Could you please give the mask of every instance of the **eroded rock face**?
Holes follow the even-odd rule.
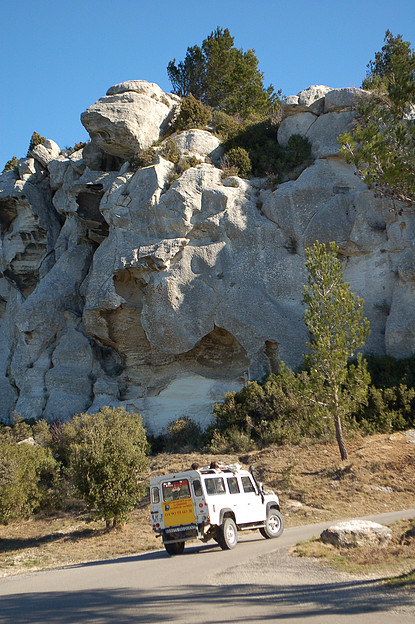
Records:
[[[45,144],[49,154],[19,161],[18,170],[0,176],[1,269],[0,292],[0,418],[7,422],[15,408],[23,417],[68,418],[79,411],[94,411],[105,405],[121,405],[142,414],[147,428],[157,434],[170,421],[185,414],[206,426],[211,416],[212,404],[223,399],[225,392],[239,389],[250,379],[260,379],[269,371],[277,371],[281,360],[294,367],[301,363],[307,337],[303,316],[302,292],[305,281],[305,248],[316,241],[337,241],[344,261],[344,273],[354,292],[365,299],[365,312],[372,325],[367,351],[405,357],[413,352],[415,344],[415,262],[414,258],[415,222],[411,209],[398,210],[392,203],[375,197],[338,154],[336,136],[354,120],[356,102],[368,94],[356,89],[333,90],[328,87],[312,87],[286,100],[284,118],[278,134],[284,145],[294,132],[310,138],[315,160],[298,178],[270,190],[263,180],[224,179],[213,155],[222,152],[217,138],[204,131],[190,130],[173,136],[181,153],[211,160],[189,169],[174,181],[174,164],[160,157],[154,165],[133,172],[124,159],[156,140],[179,101],[152,83],[132,81],[115,86],[83,115],[93,140],[85,148],[70,155],[57,153],[51,141]]]
[[[157,84],[142,81],[129,81],[114,86],[107,91],[107,95],[91,106],[81,116],[81,121],[90,135],[95,144],[105,152],[112,155],[127,159],[134,155],[137,151],[149,147],[152,143],[160,138],[179,103],[178,98],[170,94],[164,94]]]

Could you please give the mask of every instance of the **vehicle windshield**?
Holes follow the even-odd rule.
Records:
[[[187,479],[179,480],[165,482],[162,484],[163,496],[163,501],[168,502],[181,499],[190,498],[190,492],[189,483]]]

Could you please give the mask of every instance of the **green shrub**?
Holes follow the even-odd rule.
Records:
[[[272,444],[298,443],[306,438],[324,438],[327,432],[322,415],[313,405],[310,399],[312,391],[308,384],[308,375],[304,372],[297,375],[282,364],[279,375],[271,374],[263,383],[249,382],[240,392],[227,394],[223,403],[215,405],[214,412],[215,423],[209,428],[210,444],[217,448],[222,447],[229,451],[237,451],[248,444],[249,439],[251,446],[260,446]]]
[[[171,452],[188,452],[199,448],[199,442],[201,434],[201,427],[189,417],[184,416],[176,419],[168,424],[167,429],[167,433],[164,440],[164,450]]]
[[[196,100],[191,94],[182,100],[180,112],[175,122],[175,130],[180,131],[191,129],[205,129],[210,120],[211,113],[209,108],[205,107],[199,100]]]
[[[174,164],[178,164],[180,157],[180,151],[175,141],[169,136],[164,143],[159,153],[167,160],[168,160]]]
[[[114,527],[128,520],[130,512],[143,494],[145,487],[143,478],[144,472],[148,467],[147,455],[149,448],[141,418],[138,414],[127,413],[122,407],[112,409],[104,406],[97,414],[83,414],[75,416],[72,421],[64,425],[65,435],[69,442],[69,460],[70,470],[75,486],[91,512],[97,517],[105,519],[107,527]]]
[[[404,385],[400,384],[399,386],[391,388],[377,388],[374,386],[369,386],[368,405],[356,414],[356,421],[358,425],[364,432],[369,434],[380,433],[389,433],[415,427],[415,390]]]
[[[5,524],[11,521],[28,517],[32,513],[43,508],[54,508],[56,504],[56,498],[58,478],[58,465],[52,456],[50,449],[34,446],[27,443],[18,444],[15,440],[2,436],[0,440],[0,523]]]
[[[34,148],[38,145],[43,144],[46,140],[46,138],[41,136],[40,134],[35,131],[34,131],[31,137],[27,154],[28,157],[31,156],[31,153]]]
[[[411,388],[415,387],[415,355],[407,358],[397,359],[388,355],[376,356],[370,355],[366,357],[368,369],[374,386],[378,388],[395,387],[402,383]]]
[[[67,147],[66,150],[67,154],[70,155],[84,148],[87,144],[86,142],[78,142],[72,147]]]
[[[180,159],[176,166],[176,172],[180,175],[189,169],[193,167],[196,167],[201,162],[197,157],[193,156],[187,156],[180,158]]]
[[[10,171],[16,168],[18,165],[19,160],[18,159],[16,156],[14,156],[8,161],[7,161],[3,170],[3,173]]]
[[[231,166],[228,156],[225,154],[221,161],[220,168],[221,166],[222,171],[221,178],[223,179],[234,176],[238,176],[238,172],[239,172],[238,168],[235,166]],[[236,183],[235,184],[235,188],[237,186],[237,182],[235,181],[231,181]]]
[[[415,427],[415,356],[398,360],[391,356],[372,356],[367,356],[367,367],[371,377],[372,383],[369,389],[368,405],[360,409],[355,415],[358,426],[367,433],[386,433]]]
[[[223,111],[216,110],[212,112],[211,120],[216,134],[222,141],[226,141],[231,139],[237,135],[241,128],[241,124],[236,121],[233,117],[223,112]]]
[[[134,156],[129,159],[130,167],[133,171],[135,171],[141,168],[146,167],[153,165],[156,159],[157,154],[153,147],[152,147],[138,151]]]
[[[252,169],[251,161],[248,152],[242,147],[236,147],[231,149],[227,153],[227,155],[229,162],[230,167],[234,167],[237,171],[241,177],[247,177]]]
[[[288,140],[285,154],[286,162],[286,168],[292,169],[304,163],[308,164],[311,160],[311,144],[308,139],[300,135],[295,134],[290,136]]]
[[[301,165],[305,165],[311,163],[311,144],[307,139],[297,135],[291,136],[285,149],[277,143],[277,126],[272,124],[269,120],[259,122],[239,127],[240,131],[224,143],[224,148],[227,156],[232,149],[239,148],[245,149],[249,156],[253,175],[259,177],[274,175],[280,181],[284,180],[286,175]]]

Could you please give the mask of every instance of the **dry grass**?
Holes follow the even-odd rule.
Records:
[[[280,494],[286,525],[293,526],[326,520],[365,515],[415,507],[415,444],[408,443],[405,437],[380,435],[348,441],[349,461],[340,462],[338,449],[335,444],[319,444],[300,447],[272,447],[240,456],[236,455],[221,456],[214,459],[232,463],[238,461],[245,466],[255,465],[258,478]],[[81,505],[75,506],[69,511],[51,516],[36,516],[25,521],[0,527],[0,576],[97,560],[116,558],[160,547],[160,540],[155,538],[151,530],[148,499],[144,499],[135,510],[129,523],[117,531],[106,531],[104,522],[89,523],[87,515]],[[150,476],[188,469],[193,461],[208,464],[214,457],[195,454],[160,454],[152,459]],[[300,502],[301,506],[296,507],[292,500]]]
[[[403,520],[390,526],[393,533],[392,541],[385,546],[369,545],[356,547],[338,547],[324,543],[318,538],[299,544],[292,549],[292,554],[302,557],[311,557],[321,559],[324,563],[348,573],[373,577],[394,576],[400,575],[399,579],[389,579],[389,585],[392,580],[401,584],[414,584],[415,578],[415,536],[408,537],[409,532],[413,526],[413,521]]]

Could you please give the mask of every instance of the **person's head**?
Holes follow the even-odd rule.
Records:
[[[199,463],[195,462],[193,464],[192,462],[191,469],[194,470],[198,470],[200,467]]]
[[[214,461],[212,461],[210,465],[210,469],[219,469],[219,465],[218,462]]]

